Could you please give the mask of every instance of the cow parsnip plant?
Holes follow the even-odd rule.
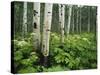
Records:
[[[71,35],[67,36],[65,36],[65,43],[63,45],[59,43],[57,43],[58,40],[52,37],[51,38],[51,45],[50,43],[51,47],[50,45],[51,50],[50,48],[51,52],[50,53],[54,62],[52,63],[55,64],[62,64],[60,65],[65,66],[69,68],[70,69],[85,69],[96,68],[97,66],[96,67],[97,63],[97,57],[96,42],[96,38],[94,34],[88,33],[84,33],[80,35],[76,34]],[[60,39],[59,35],[57,35],[55,33],[56,38],[57,36],[59,40],[59,37]],[[53,43],[56,42],[56,45]]]
[[[16,73],[25,73],[40,72],[44,72],[61,71],[73,70],[80,69],[89,69],[96,68],[97,66],[97,57],[96,40],[96,36],[93,34],[89,33],[77,34],[69,35],[64,37],[65,39],[64,43],[62,45],[60,42],[60,35],[56,33],[51,33],[50,43],[50,47],[49,58],[48,58],[50,62],[51,63],[47,66],[49,67],[44,67],[42,64],[41,66],[39,62],[40,60],[40,54],[34,50],[34,48],[32,40],[33,38],[32,39],[33,34],[30,35],[32,36],[29,36],[23,40],[24,39],[17,39],[17,38],[11,42],[14,42],[14,64],[15,64],[14,66],[16,70]]]

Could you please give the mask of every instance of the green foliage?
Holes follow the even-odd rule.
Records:
[[[52,64],[62,64],[60,65],[65,66],[69,68],[70,69],[83,69],[96,68],[97,58],[96,42],[96,38],[94,34],[90,33],[84,33],[80,35],[76,34],[65,36],[65,42],[62,46],[60,43],[57,43],[58,40],[56,40],[61,38],[58,36],[60,35],[56,35],[55,33],[55,37],[57,37],[59,38],[55,39],[53,39],[54,37],[51,37],[50,52],[51,50],[50,55],[52,55],[52,59],[55,63]],[[52,34],[54,35],[54,33]],[[56,42],[56,46],[55,44]]]
[[[18,71],[18,73],[30,73],[37,72],[36,68],[32,67],[28,66],[30,67],[23,68]]]
[[[50,46],[50,55],[49,57],[50,63],[49,67],[44,67],[44,66],[39,64],[39,59],[40,61],[39,54],[34,50],[33,46],[34,47],[32,43],[32,38],[33,40],[32,36],[35,34],[33,32],[32,34],[28,36],[28,37],[23,40],[19,39],[13,40],[14,44],[14,56],[15,68],[17,69],[17,73],[25,73],[40,72],[44,72],[61,71],[71,70],[82,69],[88,69],[97,68],[97,57],[96,42],[96,38],[94,34],[90,33],[85,33],[78,35],[80,34],[75,34],[67,36],[65,36],[65,40],[64,44],[61,44],[60,41],[60,35],[56,33],[51,33]]]
[[[96,37],[94,34],[96,27],[96,17],[97,7],[93,6],[81,6],[81,8],[76,5],[73,5],[73,10],[71,20],[71,25],[73,24],[72,20],[73,21],[74,19],[74,26],[75,25],[77,24],[77,15],[76,15],[78,10],[81,9],[81,14],[79,13],[81,16],[81,28],[82,28],[81,32],[87,32],[88,19],[89,17],[91,22],[90,25],[90,32],[94,32],[92,33],[85,33],[69,35],[64,37],[64,44],[61,44],[60,41],[60,35],[57,33],[60,33],[60,26],[58,20],[59,22],[59,11],[58,4],[53,4],[52,19],[51,33],[50,40],[50,57],[49,55],[50,64],[48,68],[45,67],[40,65],[39,63],[40,57],[39,53],[38,53],[34,50],[33,41],[33,36],[36,34],[31,32],[33,32],[33,9],[34,3],[28,2],[27,7],[27,31],[28,33],[23,40],[22,36],[23,20],[23,2],[15,2],[14,5],[14,40],[11,41],[14,43],[14,66],[17,73],[26,73],[37,72],[41,72],[46,71],[44,72],[53,71],[71,70],[74,69],[84,69],[97,68],[97,54],[96,41]],[[45,4],[41,2],[41,6],[40,11],[41,11],[40,16],[40,27],[41,35],[43,30],[44,14],[44,8]],[[69,5],[65,5],[65,24],[64,29],[66,35],[67,30],[69,7]],[[77,26],[74,27],[74,33],[77,33]],[[73,26],[70,27],[70,33],[72,33],[72,28]],[[90,13],[88,16],[88,12],[90,12]],[[80,17],[79,15],[78,20]],[[87,9],[90,8],[90,10]],[[31,35],[29,34],[30,32],[31,34]],[[53,32],[58,32],[56,33]],[[80,21],[79,22],[80,24]]]
[[[17,72],[20,73],[33,72],[35,72],[36,71],[34,67],[33,67],[39,60],[38,55],[33,48],[32,41],[32,35],[33,37],[32,33],[31,35],[23,40],[24,39],[20,40],[22,39],[16,39],[11,41],[14,43],[14,65],[16,70],[17,68]]]
[[[14,60],[17,61],[22,59],[23,57],[22,53],[19,51],[17,51],[13,54],[15,55]]]
[[[47,69],[46,68],[46,72],[51,72],[60,71],[64,71],[64,68],[59,65],[57,66],[53,66]]]

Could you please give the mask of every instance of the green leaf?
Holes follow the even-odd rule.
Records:
[[[19,51],[15,51],[17,52],[14,52],[14,60],[17,61],[21,60],[23,58],[23,54]]]

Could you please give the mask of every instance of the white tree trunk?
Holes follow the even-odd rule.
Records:
[[[88,26],[87,29],[88,27],[88,32],[90,32],[90,7],[88,7]]]
[[[61,4],[59,4],[59,22],[61,30],[61,43],[64,43],[64,29],[65,17],[65,5]]]
[[[80,7],[80,26],[79,24],[80,28],[79,26],[80,32],[81,34],[81,5]]]
[[[23,22],[22,33],[22,37],[26,37],[25,36],[27,33],[27,2],[24,2],[23,9]]]
[[[40,49],[40,3],[34,3],[34,8],[33,21],[33,31],[34,35],[33,38],[33,42],[34,48],[35,50]]]
[[[67,30],[67,34],[69,34],[70,30],[71,18],[72,9],[72,5],[70,5],[69,8],[69,12],[68,21]]]
[[[74,22],[74,6],[73,8],[73,12],[72,10],[73,14],[72,12],[73,19],[72,22],[73,20],[72,27],[72,33],[74,33],[74,27],[75,29]]]
[[[78,34],[79,28],[79,4],[77,7],[77,19],[76,30]]]
[[[49,54],[49,45],[50,33],[51,29],[52,17],[52,7],[53,5],[49,3],[45,4],[45,9],[44,16],[44,20],[43,31],[42,44],[42,52],[44,56],[48,56]]]

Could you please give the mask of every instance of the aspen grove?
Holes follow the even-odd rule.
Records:
[[[14,73],[24,73],[43,72],[63,71],[74,70],[93,69],[97,68],[97,35],[96,31],[97,19],[97,7],[95,6],[78,5],[60,4],[43,3],[35,2],[14,2],[14,9],[13,11],[14,15],[12,15],[14,20],[14,24],[12,24],[13,28],[13,37],[15,37],[11,40],[13,48],[14,48],[14,59],[13,57],[14,62],[13,69],[14,69]]]

